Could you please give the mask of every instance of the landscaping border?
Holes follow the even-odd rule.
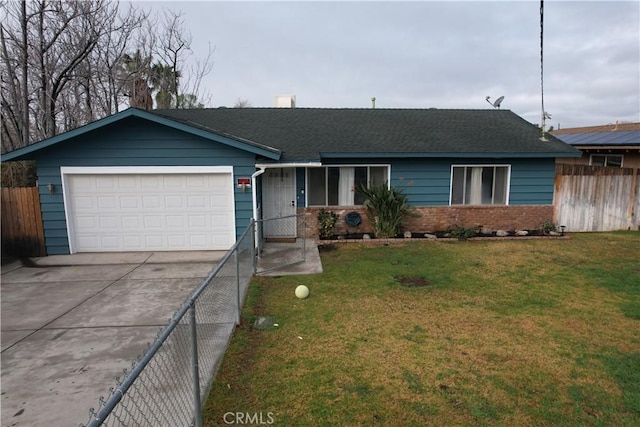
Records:
[[[318,239],[316,241],[319,246],[333,244],[349,243],[364,244],[395,244],[411,242],[444,242],[467,241],[493,241],[516,240],[545,240],[549,239],[558,240],[567,240],[571,238],[566,232],[564,236],[526,236],[482,237],[472,237],[464,239],[452,238],[453,237],[433,238],[398,238],[378,239],[374,238],[368,239],[328,239],[324,240]]]

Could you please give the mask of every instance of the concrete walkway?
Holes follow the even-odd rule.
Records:
[[[295,243],[265,243],[263,251],[257,262],[257,274],[263,276],[307,275],[308,274],[321,274],[323,271],[317,244],[313,239],[297,239]]]
[[[1,284],[2,412],[0,422],[2,426],[43,426],[76,425],[87,422],[90,408],[98,408],[98,397],[107,394],[115,379],[140,356],[182,303],[209,273],[226,252],[196,252],[162,253],[139,252],[131,253],[63,255],[35,259],[27,265],[17,262],[2,267]]]
[[[115,379],[140,356],[185,300],[211,271],[226,252],[148,252],[63,255],[44,257],[2,266],[1,285],[2,410],[0,422],[1,426],[44,426],[77,425],[89,421],[89,408],[98,409],[98,398],[107,394]],[[284,249],[277,245],[267,245],[258,265],[263,269],[270,269],[277,265],[292,264],[283,269],[270,270],[264,275],[317,274],[323,271],[316,243],[307,240],[305,262],[301,262],[300,244]],[[236,304],[226,306],[222,300],[215,310],[220,336],[215,337],[213,360],[223,357],[228,339],[233,331]]]

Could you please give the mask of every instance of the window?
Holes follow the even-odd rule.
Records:
[[[622,167],[623,163],[623,155],[600,155],[592,154],[590,158],[590,165],[595,166],[618,167]]]
[[[452,166],[451,193],[451,204],[474,205],[507,204],[510,166]]]
[[[344,206],[363,205],[365,196],[354,190],[361,185],[367,186],[380,185],[388,181],[388,166],[338,166],[332,167],[307,168],[307,201],[309,206]]]

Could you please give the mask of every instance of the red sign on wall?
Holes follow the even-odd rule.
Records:
[[[251,178],[237,178],[237,187],[240,188],[244,188],[251,187]]]

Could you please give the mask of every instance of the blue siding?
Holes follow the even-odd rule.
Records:
[[[511,165],[510,197],[509,205],[548,205],[553,203],[554,182],[555,174],[555,159],[538,158],[534,159],[472,159],[456,158],[454,159],[425,159],[397,160],[392,162],[391,173],[391,185],[402,189],[409,198],[409,204],[416,206],[436,206],[449,204],[451,165],[499,164]]]
[[[554,187],[555,179],[555,159],[518,159],[512,161],[511,176],[510,201],[510,205],[549,205],[553,204]]]
[[[417,159],[392,161],[391,176],[391,185],[403,189],[408,196],[410,204],[416,206],[440,206],[449,204],[451,165],[490,164],[499,164],[511,165],[510,197],[509,205],[548,205],[553,203],[554,182],[555,174],[555,159],[538,158],[534,159],[472,159],[456,158],[454,159],[431,159],[425,160]]]
[[[302,208],[306,207],[306,168],[296,168],[296,177],[297,207]]]
[[[451,165],[467,165],[480,164],[511,165],[510,197],[509,205],[549,205],[553,203],[554,182],[555,174],[555,160],[551,158],[514,159],[468,158],[417,158],[413,159],[393,159],[383,160],[373,159],[369,162],[355,159],[333,159],[326,161],[327,165],[348,164],[391,164],[390,184],[394,187],[402,189],[407,196],[410,204],[414,206],[445,206],[449,204],[451,171]]]
[[[62,192],[62,180],[59,167],[122,166],[234,166],[234,180],[239,177],[250,177],[255,171],[255,154],[220,144],[158,124],[133,117],[42,150],[37,153],[38,181],[47,251],[49,255],[69,253],[69,247]],[[240,235],[248,225],[252,214],[251,190],[244,191],[234,186],[236,229],[236,236]],[[50,194],[47,186],[50,182],[56,189],[55,194]]]
[[[391,186],[402,189],[407,196],[410,204],[414,206],[435,206],[448,205],[449,201],[449,186],[451,170],[451,159],[400,159],[391,162],[391,175],[390,180]]]

